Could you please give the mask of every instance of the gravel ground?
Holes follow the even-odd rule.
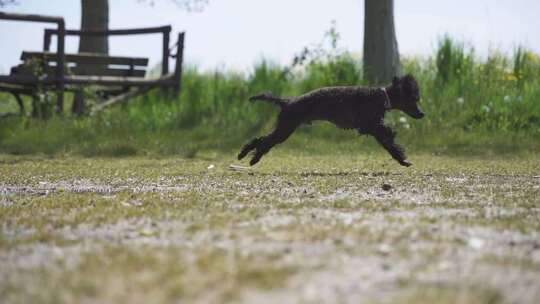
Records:
[[[350,169],[351,158],[307,157],[288,158],[284,156],[254,169],[229,164],[226,159],[194,160],[172,159],[52,159],[7,157],[0,165],[0,214],[1,218],[0,261],[0,297],[4,303],[57,303],[62,302],[109,303],[124,302],[147,303],[224,303],[539,303],[540,296],[540,162],[533,157],[517,160],[470,160],[425,156],[419,168],[409,170],[396,167],[384,158],[370,158],[370,165],[361,169]]]

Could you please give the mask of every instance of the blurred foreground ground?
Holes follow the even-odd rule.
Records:
[[[534,155],[490,159],[413,155],[411,168],[402,168],[382,152],[375,155],[299,156],[277,149],[254,168],[231,167],[233,155],[202,155],[195,159],[169,158],[104,158],[0,156],[0,297],[3,303],[165,303],[189,302],[210,303],[234,302],[250,303],[540,303],[540,159]]]

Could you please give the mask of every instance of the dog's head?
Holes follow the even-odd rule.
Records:
[[[416,119],[420,119],[424,117],[424,114],[417,105],[420,99],[420,94],[418,85],[416,79],[411,75],[409,74],[399,78],[394,76],[391,87],[393,94],[391,101],[393,108],[400,110],[404,112],[410,116]]]

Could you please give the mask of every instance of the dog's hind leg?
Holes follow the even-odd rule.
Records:
[[[256,151],[253,157],[250,162],[251,167],[252,166],[259,162],[262,157],[273,147],[278,144],[284,142],[296,129],[299,125],[299,123],[292,122],[278,122],[278,124],[273,132],[263,137],[257,139],[251,142],[256,146]]]
[[[370,133],[374,136],[381,146],[383,146],[387,151],[395,160],[399,162],[400,165],[408,167],[412,165],[411,163],[406,160],[406,156],[402,147],[395,143],[394,140],[396,133],[392,129],[388,127],[383,125],[379,125]]]

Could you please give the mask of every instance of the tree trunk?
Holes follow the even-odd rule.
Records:
[[[82,14],[81,19],[81,30],[107,30],[109,22],[109,9],[108,0],[81,0],[81,10]],[[82,36],[79,45],[79,52],[90,52],[95,53],[108,54],[108,36]]]
[[[109,9],[108,0],[81,0],[81,30],[107,30],[109,22]],[[88,52],[93,53],[108,54],[109,48],[107,36],[81,36],[79,43],[79,52]],[[73,103],[72,112],[77,115],[81,115],[85,111],[84,100],[84,93],[78,90],[75,94]],[[99,71],[108,68],[104,65],[80,65],[81,68],[90,73],[99,74]]]
[[[365,0],[364,54],[363,67],[365,80],[373,84],[381,84],[391,81],[392,77],[400,74],[400,64],[398,46],[396,38],[393,12],[394,8],[394,0]]]

